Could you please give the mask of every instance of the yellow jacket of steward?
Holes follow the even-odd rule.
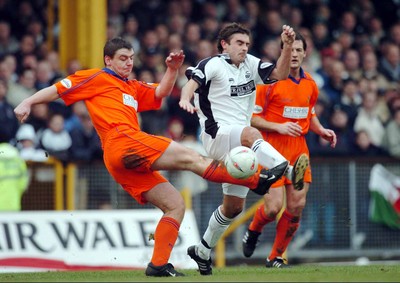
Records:
[[[25,161],[20,157],[19,152],[16,148],[11,145],[7,143],[1,143],[0,146],[0,211],[17,211],[21,210],[21,199],[23,194],[27,188],[29,180],[27,166]]]

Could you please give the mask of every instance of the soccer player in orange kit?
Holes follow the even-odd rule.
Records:
[[[84,100],[95,128],[101,140],[104,153],[104,162],[109,172],[118,183],[140,204],[149,202],[163,211],[163,215],[156,228],[154,236],[155,243],[152,258],[145,271],[146,276],[183,276],[183,274],[175,270],[174,266],[168,262],[173,247],[178,236],[179,228],[184,216],[185,208],[182,196],[157,170],[189,170],[212,182],[226,182],[249,186],[256,194],[265,195],[272,183],[271,176],[278,174],[273,168],[269,170],[261,169],[254,175],[246,179],[235,179],[228,174],[223,163],[200,155],[195,151],[165,137],[151,135],[141,131],[138,120],[138,112],[159,109],[163,98],[170,94],[185,56],[182,51],[170,53],[165,61],[167,69],[159,84],[153,84],[127,79],[133,68],[134,51],[130,43],[121,38],[115,38],[106,42],[104,49],[104,58],[105,68],[78,71],[51,86],[40,90],[20,103],[14,110],[16,116],[22,124],[29,116],[32,105],[50,102],[60,98],[68,105]]]
[[[289,78],[277,82],[271,85],[257,85],[256,96],[256,104],[251,123],[256,128],[262,132],[264,138],[288,160],[293,164],[299,155],[305,153],[309,156],[309,152],[306,142],[305,136],[309,130],[314,132],[329,142],[332,148],[336,146],[336,134],[331,130],[323,127],[315,113],[314,106],[318,98],[318,91],[317,86],[311,75],[302,69],[301,65],[306,55],[307,43],[301,34],[297,33],[292,48]],[[264,195],[264,202],[257,210],[243,238],[243,252],[246,257],[250,257],[255,249],[260,235],[265,225],[275,220],[283,205],[284,195],[284,188],[286,192],[286,207],[276,226],[276,235],[271,253],[266,261],[266,267],[282,268],[288,266],[282,257],[299,226],[302,211],[306,202],[306,196],[312,179],[310,165],[306,170],[303,182],[293,185],[291,180],[285,176],[273,184],[268,194]]]

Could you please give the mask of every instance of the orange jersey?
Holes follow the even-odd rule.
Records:
[[[84,100],[94,125],[104,147],[105,138],[109,130],[120,125],[126,125],[135,130],[140,130],[137,112],[160,109],[162,100],[155,97],[155,91],[157,84],[149,84],[133,80],[124,80],[108,69],[92,69],[79,71],[54,84],[61,99],[65,101],[66,105],[70,105],[80,100]]]
[[[163,100],[155,98],[155,91],[157,84],[149,84],[133,80],[124,80],[109,69],[94,69],[79,71],[55,84],[59,96],[69,105],[80,100],[84,100],[96,130],[100,137],[104,153],[104,163],[110,173],[118,183],[140,203],[143,204],[147,202],[143,194],[157,185],[167,181],[158,171],[152,171],[151,166],[164,152],[170,144],[171,140],[167,138],[150,135],[141,131],[139,124],[137,113],[143,111],[159,109]]]
[[[311,117],[315,115],[314,106],[318,98],[318,89],[315,82],[309,73],[305,72],[301,72],[301,77],[298,82],[294,78],[290,77],[285,80],[279,81],[270,85],[257,85],[256,92],[256,104],[253,116],[254,115],[258,115],[268,121],[277,123],[296,122],[302,127],[302,134],[305,135],[309,129]],[[270,132],[262,132],[265,140],[269,134],[275,134]]]
[[[310,75],[301,70],[301,77],[298,81],[291,77],[285,80],[279,81],[271,85],[257,85],[256,90],[256,103],[253,115],[257,115],[270,122],[280,123],[291,122],[297,122],[302,128],[302,136],[298,137],[293,137],[280,134],[276,132],[269,132],[261,131],[264,139],[268,142],[286,158],[292,166],[300,154],[305,153],[309,155],[308,149],[304,135],[308,132],[310,125],[311,118],[316,115],[314,110],[314,106],[318,98],[318,89],[315,82]],[[273,188],[282,186],[286,184],[292,184],[290,179],[283,177],[271,186]],[[309,166],[305,172],[304,181],[310,183],[312,182],[311,168]]]

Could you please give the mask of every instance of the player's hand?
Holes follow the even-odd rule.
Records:
[[[286,122],[284,123],[279,125],[278,129],[277,130],[279,134],[286,135],[294,137],[298,137],[301,136],[302,132],[302,128],[298,123],[290,122]]]
[[[26,104],[27,103],[21,102],[14,110],[14,112],[16,116],[20,123],[24,123],[29,116],[31,111],[31,109],[30,105]]]
[[[178,70],[182,65],[184,61],[185,56],[182,49],[178,52],[171,52],[167,58],[166,58],[165,62],[168,68],[170,68],[174,70]]]
[[[328,129],[324,129],[321,133],[320,136],[325,140],[329,142],[331,147],[334,148],[335,148],[337,142],[337,138],[335,132],[332,130]]]
[[[192,114],[196,112],[197,110],[197,108],[193,106],[193,105],[190,101],[184,100],[180,100],[179,102],[179,106],[184,110],[185,110],[190,113]]]
[[[283,43],[287,45],[292,45],[295,39],[295,33],[292,27],[291,27],[287,25],[283,25],[282,30],[281,38]]]

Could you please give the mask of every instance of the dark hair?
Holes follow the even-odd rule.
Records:
[[[236,33],[245,34],[249,36],[250,36],[250,30],[241,25],[237,23],[231,23],[226,26],[219,32],[218,39],[218,43],[217,48],[218,46],[218,50],[221,54],[223,52],[223,48],[221,44],[221,40],[223,40],[227,42],[229,42],[233,34],[238,34]]]
[[[303,44],[303,48],[305,52],[307,49],[307,43],[305,39],[302,34],[298,33],[300,32],[295,32],[295,40],[301,40]],[[281,50],[283,47],[283,43],[281,40]]]
[[[106,43],[103,50],[103,58],[106,56],[108,56],[112,58],[118,50],[123,49],[129,49],[129,50],[133,49],[133,47],[131,43],[127,41],[120,37],[116,37],[118,38],[114,38],[106,42]]]

